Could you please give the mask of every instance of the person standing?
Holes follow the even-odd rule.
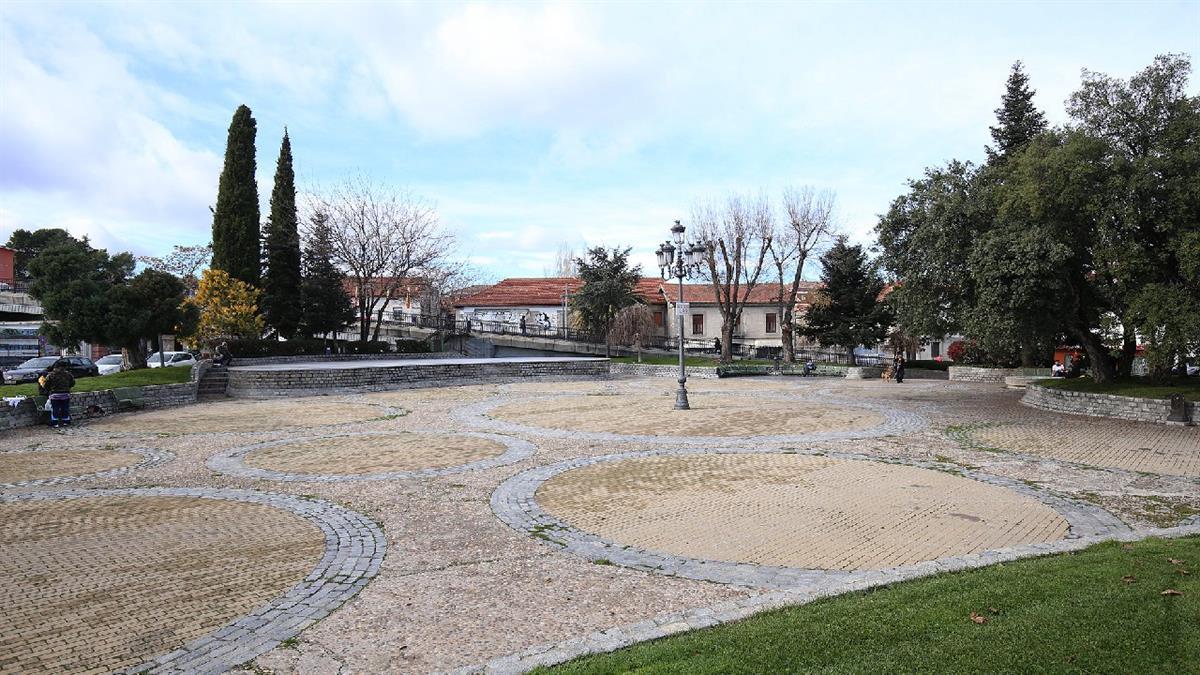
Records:
[[[903,355],[897,355],[895,365],[895,379],[896,383],[902,383],[903,381],[905,370],[905,359]]]
[[[76,381],[63,363],[59,362],[54,367],[52,371],[46,378],[45,386],[47,391],[51,409],[50,414],[50,427],[55,428],[69,426],[71,421],[70,412],[70,391]]]
[[[527,329],[527,324],[525,315],[521,315],[519,322],[519,326],[521,334],[525,336]]]

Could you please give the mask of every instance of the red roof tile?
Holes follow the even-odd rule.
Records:
[[[560,305],[563,300],[563,292],[574,293],[581,284],[579,278],[510,278],[472,294],[457,298],[454,305],[458,307],[507,307],[552,306]],[[636,293],[648,304],[664,304],[664,297],[673,302],[679,297],[676,283],[650,278],[641,278],[635,288]],[[684,301],[700,304],[716,302],[716,296],[711,284],[684,284]],[[756,286],[750,295],[749,301],[753,304],[773,304],[777,302],[777,286],[773,282]],[[798,301],[805,302],[805,292],[821,287],[817,282],[802,282]]]

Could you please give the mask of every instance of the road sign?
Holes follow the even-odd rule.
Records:
[[[682,317],[687,316],[690,311],[690,303],[686,302],[676,303],[676,315]]]

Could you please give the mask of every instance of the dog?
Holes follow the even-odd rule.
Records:
[[[85,416],[89,418],[104,416],[105,412],[100,406],[95,404],[91,404],[86,408],[85,412]]]
[[[894,381],[894,370],[892,366],[886,366],[880,376],[882,380],[886,382],[890,382]]]

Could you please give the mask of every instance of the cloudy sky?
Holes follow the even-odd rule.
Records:
[[[246,3],[241,2],[64,4],[10,1],[0,4],[0,242],[16,228],[64,227],[111,249],[154,255],[207,240],[228,125],[236,105],[248,104],[258,123],[259,188],[265,214],[283,126],[289,128],[301,188],[327,185],[355,171],[413,191],[435,204],[445,225],[457,234],[462,252],[493,278],[543,275],[560,244],[635,246],[638,261],[652,267],[654,246],[697,199],[807,185],[836,191],[842,226],[858,241],[869,242],[876,217],[922,168],[951,158],[980,159],[1011,62],[1022,59],[1051,122],[1064,122],[1063,101],[1077,85],[1082,67],[1126,78],[1166,51],[1200,55],[1200,2],[820,3]]]

